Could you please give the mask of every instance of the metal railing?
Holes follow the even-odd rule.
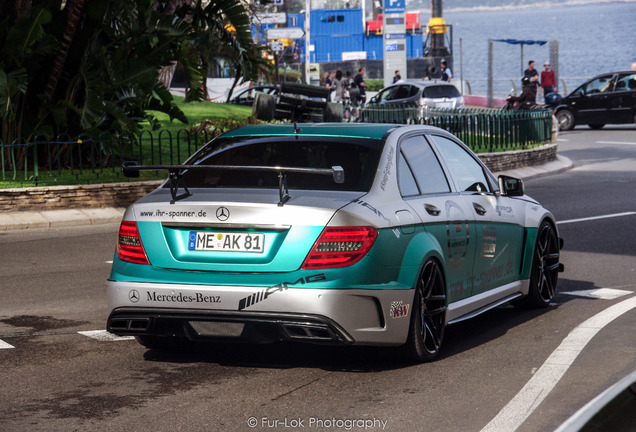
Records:
[[[449,131],[457,136],[475,152],[494,152],[526,149],[551,142],[553,124],[552,113],[549,109],[527,110],[504,110],[482,109],[425,109],[415,105],[385,105],[378,107],[368,107],[362,108],[352,117],[355,121],[375,123],[426,124],[436,126]]]
[[[30,143],[20,139],[7,144],[0,141],[0,164],[3,186],[10,187],[41,185],[101,183],[126,180],[121,171],[122,161],[135,160],[142,164],[181,164],[202,145],[223,131],[219,129],[194,133],[183,129],[174,135],[168,130],[150,132],[145,130],[139,137],[129,137],[116,134],[104,133],[96,137],[82,137],[58,136],[53,139],[38,137]],[[551,142],[552,115],[549,110],[504,111],[488,109],[423,110],[417,106],[396,106],[387,105],[380,107],[368,107],[350,111],[349,121],[378,123],[415,124],[433,125],[447,130],[457,136],[477,153],[525,149]],[[164,173],[149,173],[150,178],[163,178]]]
[[[145,130],[137,137],[130,137],[105,132],[96,137],[85,137],[73,138],[67,135],[61,135],[51,139],[42,135],[29,142],[19,139],[7,144],[0,140],[0,158],[1,180],[7,186],[72,184],[81,183],[98,183],[128,180],[122,175],[122,162],[126,160],[136,160],[143,164],[178,164],[183,162],[202,145],[223,131],[217,129],[210,132],[206,131],[194,133],[184,129],[174,135],[168,130],[150,132]],[[157,177],[162,178],[165,173],[160,173]]]

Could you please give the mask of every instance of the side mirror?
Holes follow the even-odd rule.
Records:
[[[370,100],[371,103],[377,103],[377,97],[375,96],[373,96]]]
[[[498,178],[499,187],[502,195],[507,196],[523,196],[525,192],[524,185],[522,180],[517,178],[501,175]]]

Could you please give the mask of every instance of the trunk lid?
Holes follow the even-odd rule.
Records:
[[[126,217],[136,219],[142,243],[152,266],[168,269],[198,271],[249,272],[285,272],[297,270],[324,228],[338,209],[365,194],[358,192],[302,191],[291,191],[291,198],[283,206],[279,205],[279,195],[277,190],[235,189],[219,190],[193,189],[193,197],[170,204],[170,192],[160,188],[132,205]]]

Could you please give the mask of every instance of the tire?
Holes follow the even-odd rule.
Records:
[[[601,129],[606,125],[604,124],[590,124],[588,125],[591,129],[595,130],[599,130]]]
[[[188,347],[190,344],[188,340],[183,338],[175,337],[169,337],[153,336],[150,335],[146,336],[135,336],[135,338],[139,343],[147,348],[156,350],[165,351],[173,351],[182,350]]]
[[[252,116],[258,119],[266,121],[270,121],[274,119],[274,117],[276,106],[275,96],[267,94],[261,92],[257,92],[255,96],[254,101],[252,107]]]
[[[324,110],[323,119],[324,122],[343,122],[344,114],[343,105],[339,103],[329,102]]]
[[[555,115],[558,121],[559,125],[559,129],[563,131],[568,131],[573,129],[575,125],[574,115],[568,110],[564,110],[558,111]]]
[[[559,270],[559,251],[560,247],[555,228],[549,221],[543,221],[540,226],[538,231],[533,256],[528,293],[524,298],[512,303],[516,306],[527,308],[528,307],[543,308],[548,307],[555,294]]]
[[[403,347],[406,360],[417,362],[426,362],[434,360],[438,357],[444,335],[446,323],[446,289],[442,270],[440,264],[435,259],[428,259],[424,265],[415,287],[415,293],[407,342]]]

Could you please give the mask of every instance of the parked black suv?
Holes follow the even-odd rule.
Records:
[[[561,99],[554,111],[556,117],[558,121],[560,130],[571,130],[576,124],[586,124],[593,129],[600,129],[606,124],[621,124],[636,123],[636,70],[632,71],[614,72],[597,76],[586,82],[567,96]]]

